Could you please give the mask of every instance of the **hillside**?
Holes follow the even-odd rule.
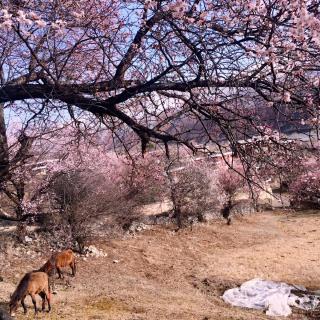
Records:
[[[53,296],[53,312],[49,315],[39,315],[40,319],[69,319],[156,320],[219,320],[244,319],[248,320],[271,319],[260,311],[246,310],[226,305],[219,297],[226,288],[232,287],[255,277],[283,281],[302,285],[312,288],[320,288],[319,249],[320,237],[316,227],[320,221],[320,212],[287,214],[279,212],[258,214],[236,219],[232,225],[228,226],[222,221],[196,225],[193,230],[187,229],[175,233],[170,228],[164,229],[160,227],[118,240],[101,241],[94,244],[107,253],[107,257],[98,257],[78,258],[78,273],[75,279],[65,276],[71,286],[65,286],[62,281],[58,287],[58,294]],[[0,274],[4,280],[0,285],[0,304],[6,306],[10,294],[24,272],[37,267],[46,260],[47,255],[43,253],[26,253],[15,254],[12,248],[11,254],[0,259]],[[17,319],[34,319],[31,301],[27,298],[29,308],[28,317],[24,317],[20,307]],[[288,319],[305,319],[302,314],[295,313]]]

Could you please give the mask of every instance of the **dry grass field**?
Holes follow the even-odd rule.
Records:
[[[57,295],[53,296],[53,310],[51,314],[40,313],[36,319],[96,320],[100,319],[125,320],[241,320],[271,319],[262,312],[232,307],[224,303],[220,297],[224,290],[256,277],[303,285],[309,288],[320,288],[320,234],[318,228],[320,221],[320,212],[294,213],[273,212],[253,215],[239,218],[229,227],[222,221],[196,225],[191,229],[174,232],[169,228],[158,227],[124,239],[98,243],[94,244],[108,253],[108,257],[90,258],[86,259],[78,258],[78,273],[75,279],[67,276],[67,280],[59,283]],[[17,255],[12,254],[0,260],[0,275],[5,279],[0,284],[0,304],[7,307],[8,298],[23,273],[39,266],[46,260],[46,256],[42,253],[34,259],[28,253]],[[27,316],[22,315],[22,308],[19,308],[17,319],[34,319],[31,301],[28,297],[27,302],[30,308]],[[289,319],[307,319],[303,314],[295,312]]]

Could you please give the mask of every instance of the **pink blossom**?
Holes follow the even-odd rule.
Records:
[[[286,91],[285,90],[283,97],[284,102],[291,102],[291,96],[290,92]]]

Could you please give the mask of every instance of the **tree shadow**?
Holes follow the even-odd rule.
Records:
[[[4,301],[0,301],[0,319],[7,320],[13,319],[12,318],[11,316],[10,318],[9,311],[9,303]]]
[[[0,301],[0,310],[3,310],[8,311],[9,309],[9,301]]]
[[[293,211],[290,216],[296,218],[303,217],[307,217],[314,216],[312,217],[319,216],[320,212],[320,210],[318,209],[301,209],[299,210]]]

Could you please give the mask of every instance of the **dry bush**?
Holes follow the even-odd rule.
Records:
[[[219,185],[217,183],[215,174],[210,167],[203,163],[198,164],[194,163],[189,164],[182,170],[172,172],[168,168],[168,177],[170,181],[171,200],[172,200],[174,207],[174,213],[179,228],[183,226],[186,219],[191,216],[196,216],[200,222],[203,220],[203,214],[209,210],[213,210],[214,211],[219,210],[223,201],[223,195],[219,189]]]
[[[104,217],[111,216],[116,217],[124,213],[132,210],[131,201],[125,201],[127,192],[120,183],[116,182],[101,174],[96,174],[90,171],[73,171],[59,176],[54,182],[51,187],[52,199],[52,206],[54,210],[47,218],[47,229],[54,230],[58,237],[63,234],[63,242],[76,244],[78,250],[82,252],[86,244],[92,237],[97,224]]]

